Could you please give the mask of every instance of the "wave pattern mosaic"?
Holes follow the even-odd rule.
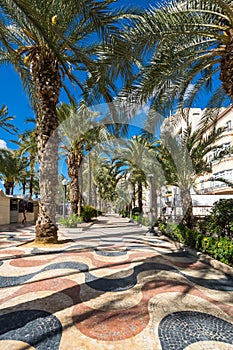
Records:
[[[1,230],[0,237],[4,242],[0,249],[0,349],[8,350],[33,349],[39,350],[102,349],[147,349],[166,350],[233,349],[233,279],[231,273],[225,273],[219,269],[215,269],[160,237],[146,237],[142,228],[133,225],[117,217],[105,217],[105,221],[99,221],[85,232],[74,229],[61,229],[60,238],[71,240],[57,247],[36,247],[32,244],[21,244],[33,237],[33,229],[29,227],[15,229],[13,234]],[[7,242],[7,237],[13,238]]]

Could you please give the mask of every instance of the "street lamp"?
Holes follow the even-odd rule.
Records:
[[[132,207],[133,193],[134,193],[133,190],[131,190],[129,191],[130,197],[130,216],[129,223],[132,223],[133,222],[132,215]]]
[[[154,231],[153,220],[153,197],[152,186],[153,174],[149,174],[148,176],[150,187],[150,208],[149,225],[149,229],[146,234],[148,236],[155,236],[156,234],[155,229]]]
[[[64,194],[63,197],[63,218],[65,218],[65,211],[66,197],[67,180],[65,178],[62,180],[62,184],[64,189],[63,194]]]

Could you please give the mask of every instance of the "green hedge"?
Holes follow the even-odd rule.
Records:
[[[92,219],[93,218],[98,216],[98,212],[94,207],[86,205],[81,208],[81,216],[84,222],[90,222]]]
[[[209,255],[218,260],[228,265],[233,266],[233,242],[231,238],[227,237],[219,237],[207,236],[200,232],[195,231],[197,230],[190,229],[182,225],[180,225],[169,223],[167,224],[163,223],[159,225],[160,231],[172,239],[188,246],[196,250]]]

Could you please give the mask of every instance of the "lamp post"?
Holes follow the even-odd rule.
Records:
[[[133,194],[133,190],[131,189],[129,193],[130,195],[130,216],[129,223],[132,223],[133,222],[132,215],[132,206]]]
[[[63,218],[65,218],[65,212],[66,196],[67,180],[64,178],[62,181],[63,189],[64,187],[63,196]]]
[[[150,207],[149,224],[149,229],[146,234],[148,236],[152,236],[156,235],[156,233],[154,229],[153,222],[153,197],[152,186],[153,174],[149,174],[148,176],[150,188],[150,198],[149,203]]]

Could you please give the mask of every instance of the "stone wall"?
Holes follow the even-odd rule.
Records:
[[[10,222],[10,198],[6,197],[2,191],[0,189],[0,225],[9,224]]]

